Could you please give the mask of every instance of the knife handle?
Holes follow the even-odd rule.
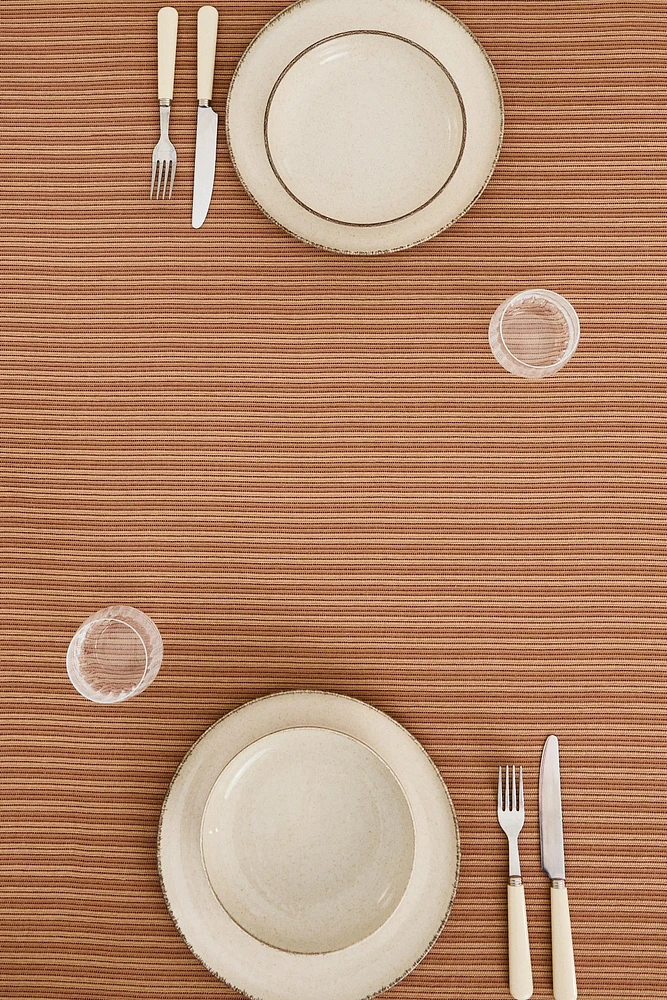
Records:
[[[533,983],[525,898],[524,887],[522,883],[510,882],[507,887],[508,919],[509,986],[511,996],[516,1000],[528,1000],[533,994]]]
[[[552,946],[552,969],[553,991],[555,1000],[577,1000],[577,989],[567,887],[562,880],[554,880],[551,887],[551,924]]]
[[[207,5],[199,8],[197,22],[197,100],[210,102],[212,96],[217,37],[218,19],[218,12],[215,7]]]
[[[158,101],[171,101],[173,97],[177,38],[178,14],[175,8],[167,6],[160,9],[157,16],[158,87]]]

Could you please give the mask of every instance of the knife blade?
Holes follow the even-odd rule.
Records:
[[[539,782],[539,818],[542,867],[551,880],[552,973],[554,1000],[577,1000],[577,990],[568,896],[565,880],[565,867],[559,751],[558,738],[552,734],[545,742],[541,758]]]
[[[539,807],[541,858],[542,867],[551,879],[565,879],[565,868],[560,779],[559,748],[557,736],[549,736],[544,745],[540,766],[539,787]]]
[[[218,114],[209,106],[212,97],[218,22],[218,12],[216,8],[206,5],[198,9],[197,28],[197,94],[198,102],[196,144],[192,210],[192,226],[197,229],[201,227],[206,218],[210,205],[214,183],[217,146]]]

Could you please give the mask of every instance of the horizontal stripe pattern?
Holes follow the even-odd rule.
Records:
[[[0,679],[0,1000],[186,1000],[233,995],[200,965],[177,934],[160,894],[154,845],[161,803],[177,763],[206,726],[250,698],[289,688],[323,688],[363,698],[404,723],[429,751],[451,789],[463,837],[461,884],[451,919],[429,957],[390,994],[398,1000],[495,1000],[506,995],[505,839],[495,820],[495,769],[500,762],[525,766],[527,820],[521,843],[537,999],[551,997],[548,884],[538,865],[537,776],[542,740],[554,730],[561,739],[568,872],[580,996],[605,1000],[667,1000],[666,731],[667,214],[667,4],[663,1],[452,0],[449,8],[475,32],[498,69],[506,105],[505,145],[489,188],[467,216],[439,238],[403,254],[347,259],[304,246],[277,229],[247,199],[221,142],[213,205],[201,232],[189,227],[195,124],[196,3],[182,0],[171,132],[180,158],[172,203],[149,202],[150,154],[157,135],[154,2],[32,4],[5,0],[0,35],[0,489],[3,664]],[[165,664],[149,691],[120,707],[96,707],[77,696],[65,676],[65,651],[75,629],[92,611],[122,601],[151,614],[165,638]],[[583,326],[578,353],[555,378],[535,384],[510,377],[494,361],[487,342],[488,320],[503,298],[534,286],[552,288],[572,300]],[[257,30],[284,6],[274,0],[238,0],[221,10],[214,106],[222,111],[233,68]]]

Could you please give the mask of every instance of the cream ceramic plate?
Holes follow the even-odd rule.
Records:
[[[383,253],[420,243],[450,225],[473,204],[489,180],[499,153],[503,126],[502,97],[492,64],[473,36],[458,19],[428,0],[304,0],[272,19],[249,47],[234,74],[228,100],[227,123],[229,148],[241,180],[263,211],[295,236],[324,248],[347,253]]]
[[[199,739],[178,769],[162,809],[158,849],[160,876],[170,912],[192,950],[213,973],[256,1000],[363,1000],[392,985],[409,972],[434,943],[449,913],[458,880],[459,852],[458,833],[453,806],[438,771],[419,744],[395,721],[360,701],[320,692],[291,692],[257,700],[224,717]]]
[[[202,852],[208,879],[222,906],[237,923],[262,942],[287,951],[312,954],[336,951],[354,944],[376,931],[395,910],[407,887],[414,860],[414,832],[409,805],[395,776],[378,756],[353,738],[325,729],[306,728],[285,730],[265,737],[247,747],[225,768],[211,792],[203,817]]]

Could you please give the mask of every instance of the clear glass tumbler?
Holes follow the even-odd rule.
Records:
[[[154,622],[141,611],[127,606],[112,606],[94,614],[83,623],[70,642],[67,654],[67,672],[73,685],[79,693],[89,700],[102,704],[118,703],[136,695],[147,688],[157,675],[162,661],[163,649],[162,639]]]
[[[492,352],[498,361],[507,371],[525,378],[536,379],[554,374],[571,358],[579,342],[580,326],[577,314],[569,301],[557,293],[543,289],[528,289],[505,300],[494,313],[489,326],[489,341]]]

